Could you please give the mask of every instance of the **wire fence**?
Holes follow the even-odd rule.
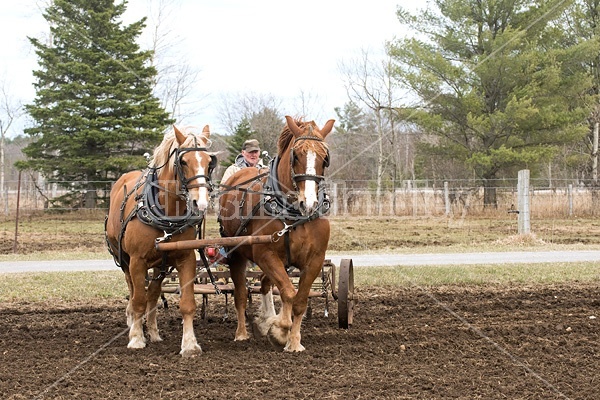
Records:
[[[424,180],[414,181],[403,181],[400,188],[385,188],[378,193],[371,182],[361,181],[327,181],[331,202],[331,214],[335,216],[405,216],[409,217],[432,216],[450,216],[454,217],[485,216],[517,212],[517,180],[500,180],[497,185],[492,185],[487,189],[495,191],[495,203],[484,205],[484,187],[475,180],[469,181],[465,180],[438,182]],[[87,208],[107,209],[107,201],[113,182],[91,182],[97,189],[97,204],[91,207],[85,203],[85,192],[76,192],[72,198],[78,199],[68,207],[57,206],[54,201],[73,192],[69,187],[82,187],[84,182],[73,182],[68,185],[51,182],[34,181],[29,175],[20,181],[6,181],[4,190],[0,196],[0,210],[7,216],[15,214],[17,209],[17,199],[19,195],[19,211],[24,215],[51,210],[60,211]],[[530,213],[532,218],[561,217],[587,217],[599,215],[599,190],[567,181],[553,181],[551,185],[545,180],[532,179],[530,183]]]

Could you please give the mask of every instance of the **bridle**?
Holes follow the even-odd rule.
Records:
[[[294,149],[298,141],[303,140],[312,140],[324,143],[324,141],[322,138],[314,136],[300,136],[295,139],[291,146],[290,153],[290,165],[292,185],[294,190],[298,193],[299,189],[296,182],[310,180],[314,181],[318,184],[325,179],[324,175],[310,174],[296,174],[294,170],[294,162],[295,158],[294,153]],[[323,168],[327,168],[329,165],[329,150],[327,149],[326,155],[323,161]]]
[[[183,172],[183,167],[186,163],[182,161],[182,158],[186,153],[198,151],[202,151],[206,152],[209,150],[205,147],[197,147],[179,148],[175,149],[175,160],[174,164],[175,170],[175,174],[179,180],[182,189],[185,193],[189,189],[202,187],[206,188],[211,192],[213,187],[211,180],[212,173],[217,163],[217,159],[215,155],[210,155],[211,159],[208,166],[208,170],[206,174],[195,175],[189,178],[186,178]],[[206,183],[189,184],[193,181],[204,177]]]

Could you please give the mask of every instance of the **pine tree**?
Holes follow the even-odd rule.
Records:
[[[561,3],[559,8],[548,2],[534,2],[524,0],[504,2],[484,2],[472,0],[442,0],[434,2],[438,10],[424,10],[415,16],[400,8],[398,15],[401,22],[419,33],[390,45],[390,53],[397,65],[396,78],[421,100],[419,108],[405,109],[402,115],[408,122],[413,122],[436,139],[422,144],[421,154],[430,156],[427,161],[437,166],[440,175],[445,176],[449,169],[440,160],[452,161],[479,178],[484,186],[484,206],[497,207],[496,180],[506,174],[515,176],[517,169],[540,167],[549,161],[564,146],[580,141],[585,134],[584,120],[589,113],[586,105],[590,79],[588,74],[569,67],[576,54],[554,40],[548,22],[554,20],[568,5]]]
[[[227,159],[222,161],[221,165],[227,167],[235,162],[236,157],[240,154],[243,144],[247,140],[253,138],[254,134],[249,123],[248,119],[243,118],[240,122],[236,127],[233,135],[228,138],[227,144],[227,148],[229,155]]]
[[[28,159],[19,166],[40,171],[48,178],[76,192],[86,193],[84,207],[95,207],[98,188],[104,188],[107,181],[114,180],[124,172],[145,166],[144,152],[150,152],[161,141],[165,128],[173,122],[152,93],[156,70],[150,66],[151,51],[141,51],[136,41],[145,25],[145,18],[124,27],[121,18],[126,9],[126,3],[114,4],[114,0],[56,0],[45,10],[44,17],[50,24],[51,43],[47,45],[34,38],[29,38],[38,55],[40,70],[34,70],[36,97],[26,108],[35,123],[24,132],[36,140],[23,150]]]

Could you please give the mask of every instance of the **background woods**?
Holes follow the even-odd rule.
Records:
[[[392,210],[407,205],[388,193],[422,187],[439,188],[445,184],[458,193],[466,187],[482,189],[483,208],[504,208],[504,201],[498,194],[499,182],[514,179],[518,170],[526,168],[547,188],[587,187],[594,193],[597,186],[599,114],[598,109],[600,43],[597,31],[600,1],[537,1],[485,2],[470,0],[442,0],[426,2],[418,11],[397,10],[398,36],[387,40],[383,54],[365,49],[356,59],[340,60],[339,75],[347,88],[348,100],[333,110],[323,110],[318,97],[301,90],[294,102],[265,93],[244,93],[222,98],[218,121],[204,121],[212,127],[218,122],[225,130],[213,133],[213,150],[220,151],[221,166],[215,173],[217,180],[246,137],[254,137],[273,156],[286,113],[321,123],[331,118],[336,119],[335,131],[328,137],[332,158],[327,177],[345,191],[368,190],[377,214],[388,208],[386,196],[390,197]],[[105,186],[126,170],[145,166],[144,152],[150,152],[170,123],[185,124],[186,116],[202,105],[201,71],[195,71],[170,52],[168,44],[178,39],[169,33],[169,2],[162,1],[152,17],[124,25],[121,17],[127,6],[108,1],[79,0],[74,2],[56,1],[44,11],[52,39],[30,38],[40,61],[35,73],[36,99],[23,110],[18,95],[6,87],[0,113],[3,161],[0,193],[4,196],[16,175],[15,160],[19,168],[26,169],[43,192],[44,183],[53,183],[68,193],[59,199],[49,196],[48,206],[96,207],[104,204]],[[137,43],[144,29],[153,32],[150,48],[144,49]],[[26,126],[22,138],[16,126]]]

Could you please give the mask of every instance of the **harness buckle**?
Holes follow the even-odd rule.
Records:
[[[283,221],[284,226],[283,229],[276,233],[277,235],[277,236],[281,237],[286,233],[290,231],[290,229],[293,225],[288,224],[284,222]]]
[[[161,238],[156,238],[156,242],[157,244],[160,243],[171,240],[172,238],[172,234],[168,233],[165,230],[164,233],[165,235]]]

